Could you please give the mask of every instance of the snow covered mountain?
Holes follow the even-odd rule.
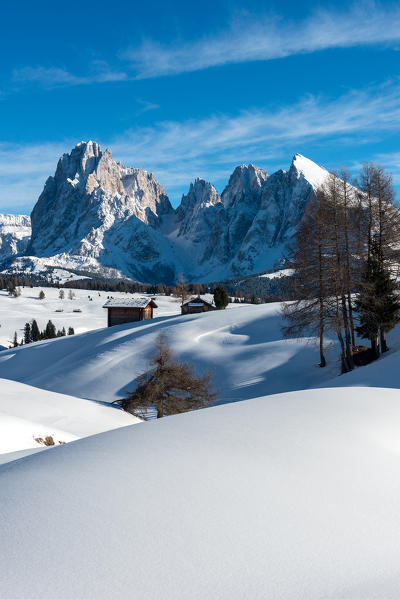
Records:
[[[296,154],[288,171],[279,171],[269,176],[266,171],[251,164],[237,166],[221,196],[211,184],[197,178],[175,211],[172,207],[165,191],[152,174],[137,168],[127,168],[113,159],[110,149],[103,152],[96,142],[80,142],[70,153],[61,156],[54,176],[49,178],[32,212],[32,236],[24,255],[40,260],[42,265],[84,270],[106,274],[112,269],[119,274],[146,282],[173,282],[180,272],[190,281],[209,281],[255,273],[272,268],[283,252],[285,244],[291,237],[313,191],[327,179],[328,172],[303,156]],[[6,256],[24,253],[24,246],[15,244]]]
[[[0,261],[7,259],[11,257],[25,252],[28,244],[31,233],[31,226],[30,217],[25,215],[0,214]]]
[[[113,160],[110,150],[103,152],[98,144],[92,141],[79,143],[69,154],[64,154],[59,161],[55,175],[49,178],[32,212],[32,237],[26,253],[38,257],[51,258],[50,262],[68,267],[93,269],[95,263],[120,270],[126,275],[145,280],[160,280],[174,278],[174,265],[168,262],[170,251],[168,240],[158,231],[163,218],[174,211],[164,190],[151,173],[138,169],[125,167]]]

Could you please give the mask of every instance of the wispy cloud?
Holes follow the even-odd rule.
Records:
[[[136,115],[137,115],[153,110],[160,108],[160,104],[153,103],[141,98],[136,98],[136,102],[139,104],[140,108],[136,111]]]
[[[335,139],[337,144],[365,144],[365,134],[382,135],[382,131],[398,131],[400,127],[400,84],[394,83],[367,90],[352,91],[335,100],[310,96],[292,106],[283,107],[275,111],[257,109],[240,113],[236,116],[216,115],[204,119],[181,122],[161,122],[152,127],[126,132],[123,136],[113,140],[112,147],[118,158],[131,164],[137,164],[156,173],[165,182],[173,185],[182,179],[176,175],[176,167],[188,177],[213,175],[217,179],[224,175],[239,161],[258,161],[264,165],[271,156],[278,156],[284,148],[295,148],[310,141]],[[166,179],[160,176],[161,171]]]
[[[88,65],[87,73],[78,75],[65,68],[57,66],[27,66],[13,71],[13,81],[20,84],[33,83],[49,88],[136,80],[203,70],[212,67],[255,61],[269,61],[299,54],[308,54],[327,49],[377,45],[398,48],[400,41],[400,3],[382,5],[372,1],[354,3],[345,11],[319,10],[304,20],[291,22],[278,16],[240,15],[232,19],[229,28],[196,40],[163,44],[147,38],[140,46],[126,49],[113,59],[113,67],[105,61],[93,61]]]
[[[20,144],[0,143],[0,210],[15,212],[21,211],[26,212],[30,210],[37,199],[48,176],[54,173],[58,159],[71,145],[71,141],[66,140],[56,143],[28,144]]]
[[[139,47],[129,49],[122,56],[130,61],[137,78],[147,78],[196,71],[216,66],[253,61],[265,61],[287,57],[292,55],[310,53],[331,48],[341,48],[382,44],[391,44],[400,42],[400,7],[398,3],[384,6],[373,2],[355,3],[346,12],[320,10],[301,22],[284,22],[277,17],[238,17],[234,19],[229,29],[191,42],[163,45],[148,39]]]
[[[83,76],[76,75],[62,68],[54,67],[47,68],[42,66],[34,67],[27,66],[13,71],[13,81],[17,83],[35,83],[47,88],[66,86],[86,85],[94,83],[99,83],[123,81],[129,78],[125,72],[111,69],[106,63],[97,61],[96,63],[92,63],[91,73]]]
[[[153,126],[128,131],[117,137],[98,141],[112,149],[114,157],[128,166],[137,166],[153,172],[172,197],[176,198],[197,175],[220,186],[225,182],[235,166],[242,162],[253,162],[270,170],[288,163],[291,153],[318,144],[324,144],[324,150],[353,147],[355,156],[362,154],[362,159],[377,158],[367,154],[368,150],[360,151],[360,147],[368,148],[370,136],[374,135],[375,141],[400,130],[400,83],[392,82],[379,87],[352,91],[336,99],[310,96],[293,105],[273,111],[258,109],[250,110],[233,116],[220,114],[197,120],[159,122]],[[59,156],[70,149],[79,140],[64,140],[60,143],[29,146],[0,144],[0,209],[14,203],[16,207],[34,204],[48,175],[53,174]],[[390,169],[397,164],[397,157],[393,155],[381,162]],[[328,168],[342,166],[341,164],[324,164]]]

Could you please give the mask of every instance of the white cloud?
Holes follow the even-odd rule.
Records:
[[[114,138],[99,141],[112,149],[114,157],[128,166],[137,166],[153,172],[172,197],[176,197],[198,175],[220,186],[238,163],[251,161],[270,169],[289,162],[291,154],[308,144],[324,144],[325,149],[345,147],[347,151],[352,145],[357,155],[360,146],[367,147],[372,135],[377,142],[388,132],[397,132],[400,128],[400,84],[389,83],[378,88],[352,91],[334,100],[310,96],[293,105],[273,111],[258,109],[246,111],[234,116],[216,115],[196,120],[161,122],[152,126],[128,131]],[[34,205],[47,177],[54,173],[59,156],[73,147],[78,140],[65,140],[59,143],[31,145],[0,144],[0,210],[11,205]],[[341,165],[327,164],[327,168]],[[364,154],[365,159],[375,158]],[[384,166],[389,166],[388,157]]]
[[[215,115],[205,119],[180,122],[161,122],[152,127],[128,132],[112,141],[112,149],[116,156],[127,163],[136,164],[155,171],[157,175],[161,171],[168,173],[178,168],[192,175],[209,176],[208,172],[216,175],[224,173],[239,161],[258,161],[265,164],[267,160],[278,153],[284,145],[295,148],[300,144],[314,140],[340,139],[340,144],[349,143],[357,144],[357,135],[360,144],[364,143],[364,135],[373,131],[376,135],[383,131],[394,131],[400,129],[400,85],[389,84],[377,89],[353,91],[335,100],[311,96],[293,105],[275,111],[259,110],[247,111],[235,116]],[[174,176],[168,177],[173,184]]]
[[[229,28],[194,41],[163,44],[150,39],[143,42],[141,46],[127,49],[113,60],[120,68],[113,68],[105,61],[92,61],[88,66],[88,72],[83,75],[77,75],[62,67],[26,66],[13,72],[13,80],[18,83],[36,83],[48,88],[151,78],[201,70],[211,67],[254,61],[267,61],[299,54],[308,54],[327,49],[375,45],[389,45],[396,50],[400,41],[400,3],[382,5],[372,1],[354,3],[345,11],[319,10],[304,20],[291,22],[275,16],[264,17],[260,15],[239,15],[233,19]]]
[[[73,74],[62,68],[54,67],[46,68],[41,66],[35,67],[29,66],[13,71],[13,81],[19,83],[36,83],[48,88],[64,86],[86,85],[96,83],[123,81],[128,78],[127,74],[121,71],[115,71],[109,68],[108,65],[102,62],[94,63],[95,69],[93,73],[83,76],[78,76]]]
[[[291,55],[310,53],[331,48],[341,48],[382,44],[397,44],[400,40],[400,8],[398,3],[384,7],[374,2],[355,3],[346,11],[340,12],[336,11],[320,10],[301,22],[287,22],[274,17],[263,18],[259,15],[251,18],[241,16],[236,18],[228,30],[191,42],[163,45],[151,40],[146,41],[138,48],[131,48],[122,55],[129,60],[138,78],[148,78],[200,70],[215,66],[253,61],[265,61],[287,57]]]

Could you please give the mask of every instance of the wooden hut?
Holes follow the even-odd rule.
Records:
[[[214,305],[210,303],[198,296],[198,297],[192,299],[186,302],[181,305],[181,314],[192,314],[205,312],[214,310],[216,309]]]
[[[141,297],[143,298],[126,298],[110,299],[102,306],[108,310],[108,327],[126,323],[140,321],[153,318],[153,309],[158,307],[153,298]]]

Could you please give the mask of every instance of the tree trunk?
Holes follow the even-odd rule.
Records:
[[[348,318],[346,302],[345,296],[343,294],[341,298],[343,320],[345,335],[345,351],[348,367],[352,371],[354,368],[353,354],[352,347],[350,337],[350,332]]]
[[[325,318],[323,291],[322,261],[322,252],[321,243],[319,243],[318,248],[318,258],[319,262],[318,266],[319,274],[319,340],[320,362],[319,366],[322,368],[326,366],[326,361],[324,353],[324,340]]]
[[[373,353],[374,357],[374,359],[378,359],[380,355],[379,341],[379,337],[378,335],[374,335],[371,339],[371,349]]]
[[[351,335],[351,339],[352,347],[356,347],[356,341],[355,328],[353,315],[353,311],[351,295],[351,290],[349,290],[348,293],[348,298],[349,318]]]
[[[381,352],[383,353],[389,350],[388,349],[388,348],[386,340],[386,334],[383,328],[381,328],[380,331],[380,336]]]
[[[349,372],[350,370],[347,360],[345,350],[345,346],[342,334],[340,329],[337,330],[337,335],[341,348],[341,373],[343,374]]]
[[[162,418],[164,414],[163,413],[163,402],[164,401],[160,400],[157,405],[157,419]]]
[[[319,347],[320,355],[320,361],[319,366],[322,368],[326,366],[326,361],[324,353],[324,330],[322,329],[320,333],[320,343]]]

